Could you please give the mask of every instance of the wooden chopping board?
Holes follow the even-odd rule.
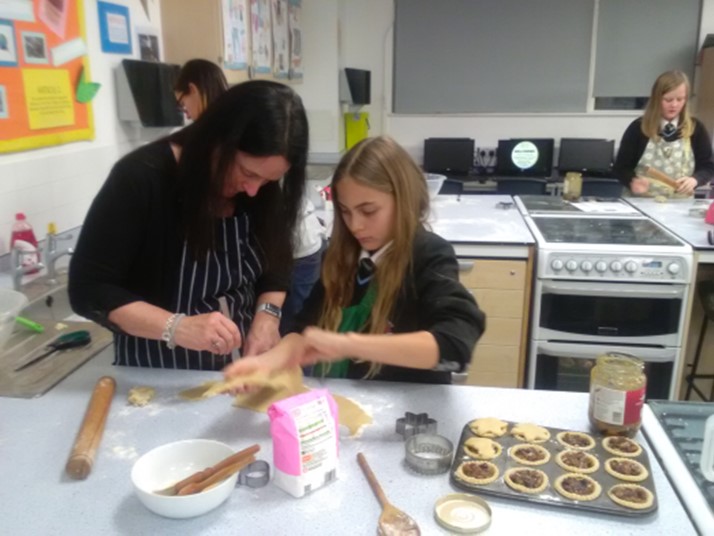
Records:
[[[31,344],[37,348],[33,355],[39,354],[41,349],[58,336],[71,331],[86,330],[90,332],[92,341],[88,346],[55,353],[41,361],[19,372],[13,372],[24,360],[28,347],[8,348],[0,355],[0,396],[6,396],[20,398],[30,398],[39,397],[95,355],[112,343],[112,333],[108,330],[97,324],[90,322],[67,322],[65,327],[60,330],[55,329],[53,325],[45,325],[45,331],[41,334],[35,334],[27,344]]]

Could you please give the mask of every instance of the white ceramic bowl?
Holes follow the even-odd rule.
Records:
[[[445,175],[429,173],[425,175],[430,199],[435,199],[439,192],[446,178]]]
[[[15,318],[19,315],[23,308],[28,304],[28,300],[24,294],[15,290],[5,289],[0,289],[0,350],[9,337],[13,330],[15,322]]]
[[[187,518],[202,515],[217,507],[227,499],[235,487],[238,475],[233,475],[212,488],[196,494],[183,496],[167,496],[154,493],[154,491],[163,489],[197,472],[213,465],[235,453],[231,447],[218,441],[202,439],[192,439],[166,444],[153,449],[139,458],[132,468],[131,479],[136,492],[142,503],[150,510],[160,515],[171,518]]]

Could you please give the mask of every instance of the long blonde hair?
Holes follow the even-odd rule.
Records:
[[[368,333],[381,334],[387,330],[389,318],[411,264],[413,244],[417,230],[424,226],[429,208],[429,197],[424,175],[406,151],[390,137],[380,136],[363,140],[346,153],[338,165],[331,182],[331,190],[336,208],[332,234],[320,275],[326,292],[318,325],[323,329],[337,331],[342,319],[342,308],[350,305],[353,295],[361,246],[346,226],[337,208],[339,197],[337,186],[342,180],[348,177],[363,185],[393,195],[395,202],[392,242],[380,260],[375,273],[376,297],[368,322]],[[366,377],[373,377],[382,367],[372,362]]]
[[[684,84],[686,89],[687,99],[679,115],[678,122],[678,126],[681,130],[681,134],[682,138],[690,138],[694,129],[694,123],[691,117],[689,105],[690,87],[690,83],[686,74],[677,70],[671,70],[663,73],[657,77],[652,87],[651,94],[644,112],[642,121],[641,130],[644,135],[651,139],[659,138],[661,115],[661,104],[663,96]]]

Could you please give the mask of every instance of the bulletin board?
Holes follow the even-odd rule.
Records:
[[[94,139],[94,128],[91,105],[82,95],[82,87],[90,80],[86,44],[84,0],[12,0],[0,3],[0,153],[15,152],[77,141]]]

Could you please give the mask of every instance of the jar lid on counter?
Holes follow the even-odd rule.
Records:
[[[474,534],[482,532],[490,526],[492,515],[491,509],[487,502],[478,496],[465,493],[455,493],[446,495],[438,499],[435,504],[434,515],[438,524],[448,530],[458,534]]]

